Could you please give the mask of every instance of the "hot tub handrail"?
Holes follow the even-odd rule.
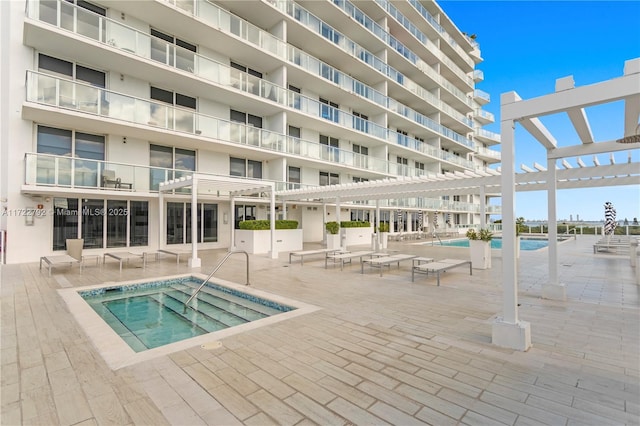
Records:
[[[197,296],[197,295],[205,285],[220,268],[231,255],[238,253],[244,253],[246,257],[246,284],[244,285],[250,286],[249,275],[249,256],[247,252],[242,250],[238,250],[236,251],[229,251],[216,266],[194,293],[192,294],[186,302],[184,302],[184,312],[186,312],[187,307],[191,300]]]

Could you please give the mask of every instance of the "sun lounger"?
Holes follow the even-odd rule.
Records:
[[[361,259],[361,273],[364,273],[364,263],[369,264],[370,267],[378,267],[380,270],[380,276],[384,275],[383,274],[383,266],[389,266],[394,263],[397,263],[398,267],[400,266],[400,262],[404,260],[408,260],[413,259],[419,256],[414,255],[401,254],[397,254],[393,255],[367,259]]]
[[[40,269],[42,269],[43,262],[47,265],[48,271],[49,276],[51,276],[51,268],[55,266],[61,266],[59,265],[67,266],[71,266],[75,263],[79,263],[81,266],[81,261],[69,255],[65,254],[63,255],[44,256],[40,258]]]
[[[119,265],[120,273],[122,270],[122,265],[125,260],[128,265],[130,259],[139,259],[143,260],[144,265],[144,258],[142,254],[133,253],[129,252],[113,252],[111,253],[105,253],[103,259],[103,264],[106,264],[107,257],[110,257],[119,261]]]
[[[160,253],[176,256],[176,263],[179,264],[181,254],[182,255],[186,255],[187,257],[192,254],[191,250],[183,250],[173,249],[175,250],[169,249],[162,249],[157,251]]]
[[[470,275],[472,275],[472,265],[471,261],[464,260],[450,259],[444,259],[440,261],[419,264],[412,267],[412,282],[414,281],[416,272],[423,273],[435,273],[437,276],[437,285],[440,286],[440,273],[448,270],[454,268],[468,264],[469,266]]]
[[[628,253],[630,249],[630,241],[629,237],[622,236],[622,237],[615,236],[610,238],[608,242],[606,238],[601,239],[593,245],[593,250],[594,254],[600,252]]]
[[[351,263],[353,259],[359,257],[361,263],[364,256],[370,256],[375,252],[371,251],[358,251],[354,252],[349,252],[343,253],[341,252],[327,253],[325,257],[325,269],[327,268],[328,260],[332,259],[335,264],[338,260],[340,262],[341,270],[343,270],[344,263]]]
[[[331,253],[342,252],[342,249],[317,249],[315,250],[311,250],[291,252],[289,254],[289,264],[291,264],[293,255],[294,256],[300,257],[301,262],[301,266],[303,265],[304,257],[306,256],[310,256],[322,254],[326,256],[327,253]]]

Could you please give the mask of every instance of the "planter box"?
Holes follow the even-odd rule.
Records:
[[[345,240],[345,244],[347,247],[353,245],[371,245],[371,236],[373,233],[373,227],[371,226],[369,227],[347,228],[341,228],[341,234],[344,235]]]
[[[328,234],[326,235],[327,247],[325,248],[336,250],[341,248],[341,235],[339,234]]]
[[[271,252],[271,230],[243,230],[237,229],[235,232],[235,245],[238,250],[243,250],[251,254],[262,254]],[[276,242],[275,247],[276,252],[289,251],[295,251],[302,250],[303,246],[303,229],[277,229],[275,233]]]
[[[472,268],[477,269],[487,269],[491,268],[491,243],[486,241],[476,240],[470,240],[470,252],[471,256]]]

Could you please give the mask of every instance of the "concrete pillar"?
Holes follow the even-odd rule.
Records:
[[[548,207],[548,256],[549,282],[542,285],[542,297],[546,299],[566,301],[566,287],[558,282],[558,253],[557,230],[557,207],[556,203],[557,187],[557,182],[556,163],[555,159],[547,159],[547,185]]]

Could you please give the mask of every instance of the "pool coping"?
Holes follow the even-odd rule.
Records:
[[[70,312],[86,334],[91,343],[112,370],[117,370],[124,367],[197,346],[204,346],[212,348],[219,347],[218,342],[224,338],[303,315],[323,309],[313,305],[221,279],[215,278],[212,283],[295,308],[293,310],[214,332],[194,337],[141,352],[135,352],[98,314],[81,296],[79,292],[97,289],[140,284],[155,281],[192,277],[196,277],[204,280],[207,275],[199,273],[187,273],[177,275],[154,277],[136,280],[120,282],[107,282],[97,285],[59,289],[57,291],[66,304]]]

